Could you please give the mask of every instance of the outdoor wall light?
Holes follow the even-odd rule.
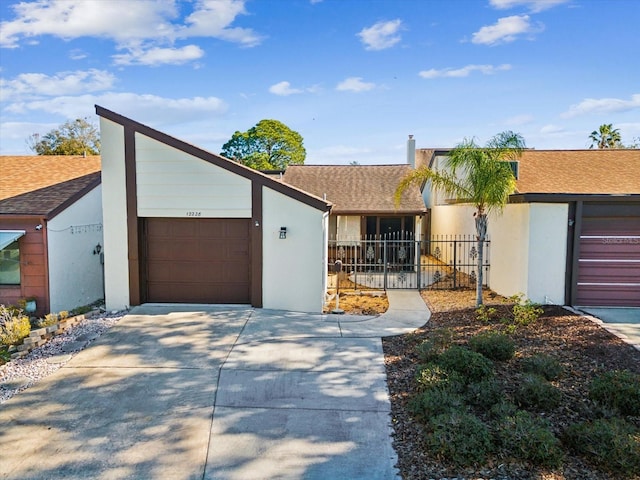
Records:
[[[279,239],[286,239],[287,229],[286,227],[281,227],[279,233]]]
[[[95,255],[99,255],[102,249],[102,247],[99,242],[94,249],[93,254]]]

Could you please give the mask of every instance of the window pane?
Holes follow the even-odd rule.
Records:
[[[20,285],[20,272],[19,251],[18,242],[16,241],[0,251],[0,285]]]

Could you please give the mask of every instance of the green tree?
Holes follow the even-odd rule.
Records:
[[[590,147],[592,150],[596,145],[598,149],[615,148],[621,148],[622,146],[619,129],[614,129],[612,124],[602,124],[597,131],[596,129],[588,136],[592,143]]]
[[[306,157],[306,151],[303,145],[303,137],[297,132],[292,130],[280,121],[268,119],[264,119],[245,132],[236,131],[230,140],[223,145],[221,155],[255,169],[264,170],[283,170],[290,164],[303,164]]]
[[[36,133],[27,138],[27,144],[32,151],[39,155],[98,155],[100,152],[100,139],[99,132],[96,126],[90,123],[87,118],[82,119],[70,120],[52,130],[43,136]]]
[[[451,151],[442,170],[436,171],[424,166],[412,171],[404,177],[395,192],[396,203],[399,203],[402,193],[412,184],[420,184],[429,180],[433,189],[454,197],[459,203],[469,203],[475,206],[474,213],[478,254],[477,263],[478,272],[476,294],[476,305],[480,306],[483,302],[482,298],[484,243],[486,239],[489,213],[495,210],[501,211],[507,203],[509,195],[515,191],[516,180],[509,162],[517,160],[525,148],[525,141],[521,135],[510,131],[505,131],[491,138],[483,148],[477,145],[473,139],[466,139]]]

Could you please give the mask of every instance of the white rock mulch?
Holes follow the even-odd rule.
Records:
[[[90,318],[85,319],[62,334],[53,338],[44,345],[35,349],[23,357],[9,362],[0,366],[0,404],[5,402],[16,394],[24,390],[59,369],[71,359],[73,355],[84,348],[114,325],[124,316],[126,312],[121,312],[102,313]]]

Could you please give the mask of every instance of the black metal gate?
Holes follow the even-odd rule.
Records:
[[[427,240],[416,240],[409,232],[384,236],[372,236],[355,240],[341,239],[330,239],[329,244],[329,288],[335,288],[339,280],[341,289],[444,289],[475,288],[477,280],[478,261],[478,248],[475,236],[471,235],[434,236]],[[483,275],[483,284],[488,285],[489,265],[489,240],[484,242]],[[338,275],[334,271],[334,265],[337,260],[342,261],[342,273]]]

